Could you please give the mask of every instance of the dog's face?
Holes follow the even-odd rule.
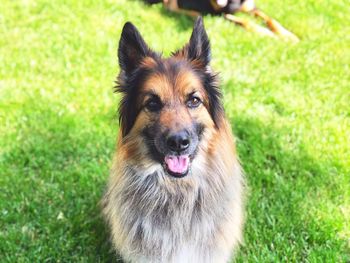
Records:
[[[221,95],[216,85],[216,77],[209,69],[210,53],[209,42],[200,17],[196,22],[190,41],[184,48],[174,53],[170,58],[162,59],[160,55],[150,50],[135,27],[129,23],[124,26],[118,52],[121,70],[118,89],[123,95],[120,107],[120,114],[122,137],[124,141],[128,141],[142,138],[143,145],[131,143],[128,148],[131,158],[138,152],[140,147],[146,147],[149,159],[162,165],[166,173],[173,177],[180,178],[186,176],[190,169],[192,160],[196,157],[197,152],[202,140],[202,135],[205,129],[218,129],[223,115],[223,111],[220,99]]]

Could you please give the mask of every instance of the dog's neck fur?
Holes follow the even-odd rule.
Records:
[[[226,230],[218,229],[230,214],[230,203],[236,198],[240,204],[241,188],[241,174],[240,167],[230,148],[219,140],[211,157],[206,156],[208,149],[200,149],[192,164],[191,172],[187,177],[179,179],[171,177],[165,173],[162,165],[152,162],[140,162],[136,163],[126,162],[114,162],[123,165],[114,168],[112,172],[119,175],[112,185],[118,185],[118,189],[111,198],[115,200],[114,204],[119,204],[118,211],[121,222],[117,222],[123,227],[121,236],[114,237],[119,244],[126,249],[132,247],[134,251],[123,251],[123,254],[134,255],[138,262],[141,254],[146,262],[188,262],[215,258],[210,249],[216,243],[225,242],[225,240],[217,240],[215,233]],[[186,247],[195,244],[204,256],[200,260],[194,256],[186,254]],[[229,153],[232,157],[230,164],[223,163],[222,155]],[[209,158],[212,162],[208,163]]]

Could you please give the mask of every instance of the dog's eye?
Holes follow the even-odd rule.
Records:
[[[196,96],[192,96],[192,98],[191,96],[187,102],[186,101],[187,107],[192,108],[196,108],[201,104],[201,100],[197,97]]]
[[[162,104],[159,98],[155,97],[151,98],[146,102],[145,107],[148,111],[152,112],[156,112],[160,110],[162,108]]]

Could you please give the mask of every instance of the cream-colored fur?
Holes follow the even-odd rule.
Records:
[[[190,174],[183,178],[173,178],[164,172],[162,165],[151,160],[148,156],[147,148],[141,136],[134,131],[119,142],[119,146],[115,156],[106,193],[103,200],[103,211],[106,219],[111,228],[112,241],[116,249],[127,262],[148,262],[191,263],[228,262],[242,238],[243,214],[243,192],[244,184],[242,172],[235,152],[234,141],[229,124],[223,119],[224,124],[219,130],[213,127],[205,128],[198,152],[192,164]],[[138,144],[138,151],[132,157],[126,154],[129,143]]]

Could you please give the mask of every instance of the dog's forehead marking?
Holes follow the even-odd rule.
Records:
[[[154,61],[153,59],[149,58],[150,59],[144,60],[143,65],[154,70],[146,80],[144,84],[141,88],[143,94],[147,94],[152,93],[158,95],[162,101],[168,101],[179,100],[181,101],[187,98],[188,94],[196,92],[202,99],[206,99],[206,94],[202,84],[199,78],[187,64],[183,61],[176,59],[172,58],[158,62]]]

